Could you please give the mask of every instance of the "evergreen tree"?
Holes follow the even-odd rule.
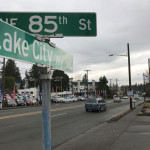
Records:
[[[5,70],[5,76],[8,77],[14,77],[15,79],[15,81],[20,81],[21,79],[21,77],[19,69],[16,65],[14,60],[8,59],[6,63]],[[3,78],[3,66],[2,69],[1,75]]]
[[[108,84],[108,81],[106,77],[104,76],[102,77],[101,78],[100,76],[99,81],[97,85],[97,90],[102,91],[106,91],[106,92],[108,96],[110,92],[109,87],[107,84]]]
[[[36,86],[40,85],[40,67],[36,66],[38,65],[33,65],[28,74],[27,70],[25,74],[26,76],[27,81],[28,79],[29,87],[36,87],[34,86],[38,87]]]
[[[68,90],[69,84],[69,79],[68,75],[63,72],[65,71],[55,70],[53,73],[52,80],[51,84],[52,82],[52,90],[56,91],[56,87],[59,87],[57,88],[60,93],[61,91],[61,87],[63,92],[65,89],[66,91],[66,87]]]

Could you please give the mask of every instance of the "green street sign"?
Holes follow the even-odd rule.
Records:
[[[21,30],[2,21],[0,21],[0,55],[3,57],[30,63],[36,64],[42,64],[47,66],[51,66],[54,68],[65,71],[70,72],[74,71],[73,70],[73,59],[72,55],[71,55],[56,47],[56,48],[51,47],[50,45],[44,42],[41,42],[37,40],[31,35]]]
[[[96,13],[55,13],[33,12],[35,13],[29,12],[0,12],[0,20],[2,20],[23,30],[31,34],[49,35],[56,34],[63,34],[63,36],[96,36],[97,32],[96,25]]]

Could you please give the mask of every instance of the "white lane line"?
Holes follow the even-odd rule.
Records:
[[[51,118],[54,117],[56,117],[68,114],[69,113],[61,113],[63,114],[59,114],[51,116]]]

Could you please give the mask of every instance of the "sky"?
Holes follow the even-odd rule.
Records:
[[[115,56],[111,57],[108,55],[113,54],[123,55],[127,54],[127,43],[129,43],[130,49],[131,73],[131,80],[132,84],[139,83],[137,84],[143,83],[143,79],[142,74],[148,72],[148,58],[150,58],[150,4],[150,0],[129,0],[131,1],[123,0],[79,0],[81,1],[73,0],[27,0],[23,1],[19,0],[4,0],[6,1],[1,0],[0,11],[10,11],[14,12],[18,11],[29,12],[69,12],[95,12],[97,17],[97,37],[68,37],[53,39],[50,40],[57,45],[56,46],[73,55],[73,73],[67,73],[70,78],[74,78],[74,80],[82,80],[83,75],[86,73],[84,70],[91,70],[88,74],[89,81],[93,80],[98,81],[101,76],[106,76],[109,82],[111,78],[111,84],[115,83],[117,78],[119,86],[128,84],[128,57],[124,56]],[[31,65],[23,63],[17,62],[17,65],[20,69],[22,77],[24,77],[25,69],[29,70],[31,67]]]

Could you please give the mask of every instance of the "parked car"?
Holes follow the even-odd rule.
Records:
[[[120,97],[117,96],[113,98],[113,101],[116,102],[121,102],[121,101]]]
[[[52,102],[55,103],[63,102],[64,100],[63,101],[64,98],[60,96],[55,97],[57,96],[53,96],[51,99]]]
[[[78,98],[75,96],[72,97],[73,101],[74,102],[78,101]]]
[[[64,97],[63,100],[63,102],[73,102],[73,98],[72,98],[68,96],[69,97]]]
[[[25,103],[26,101],[26,105],[34,105],[33,101],[31,100],[33,99],[27,98],[26,99]]]
[[[18,106],[26,106],[26,102],[22,99],[18,99],[20,98],[16,99],[16,102]]]
[[[10,95],[8,94],[7,93],[4,97],[4,100],[11,99],[12,99]]]
[[[78,100],[85,101],[86,101],[86,98],[82,96],[80,96],[79,95]]]
[[[38,104],[37,103],[36,99],[33,97],[32,99],[30,96],[30,98],[33,102],[34,105]]]
[[[98,98],[94,97],[92,98],[87,98],[85,105],[85,110],[87,111],[91,110],[94,111],[98,111],[98,112],[102,111],[106,111],[107,107],[106,103],[103,99],[102,97],[96,97]]]
[[[129,99],[128,96],[123,96],[122,99]]]
[[[10,99],[6,99],[5,101],[4,99],[4,105],[7,107],[16,107],[17,105],[17,104],[14,100]]]

